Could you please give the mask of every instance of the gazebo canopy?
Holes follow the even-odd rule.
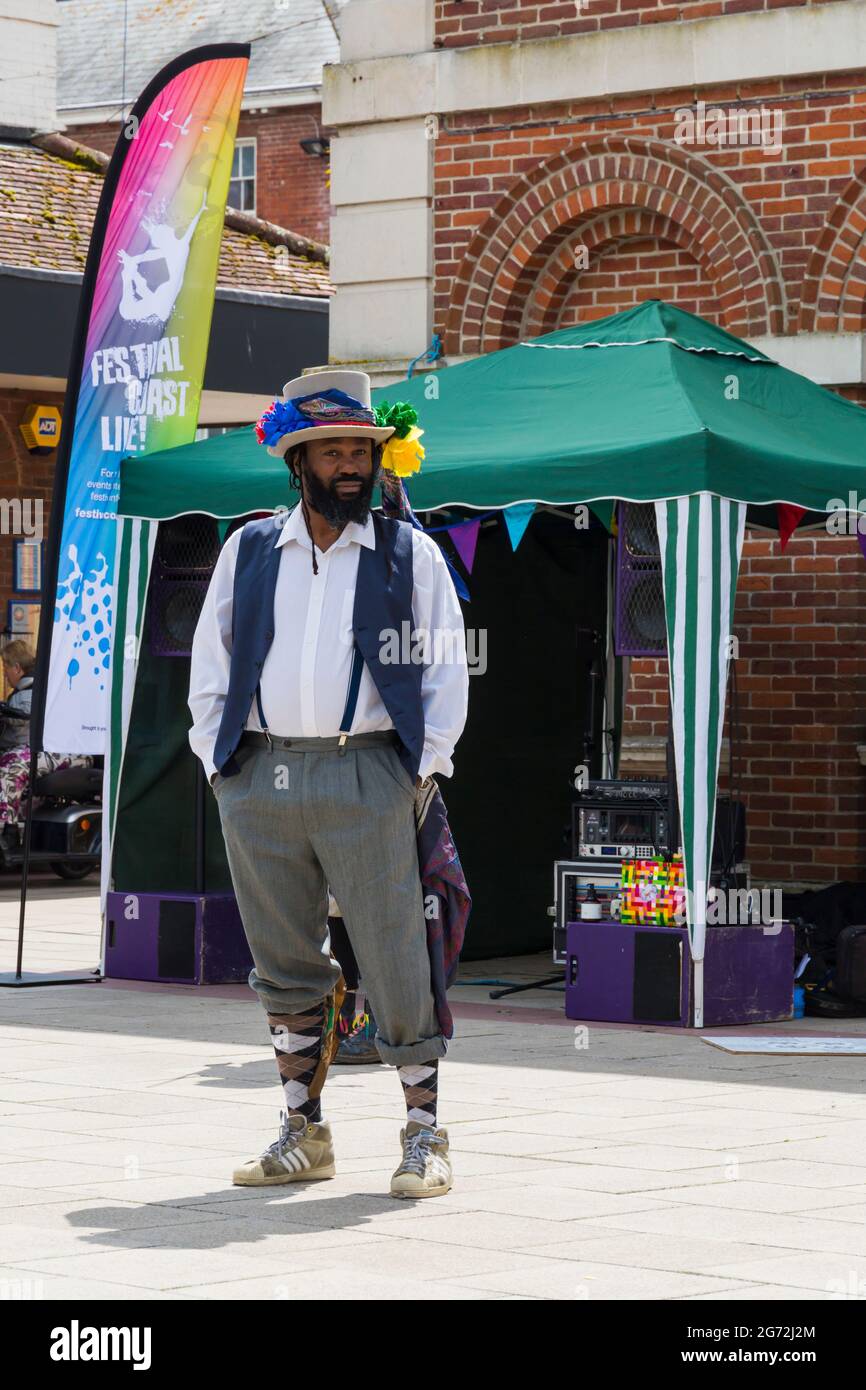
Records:
[[[822,514],[853,492],[866,494],[866,411],[783,367],[729,333],[670,305],[652,300],[608,319],[567,329],[374,392],[376,401],[406,399],[418,408],[427,456],[421,473],[406,482],[416,511],[456,504],[483,510],[529,501],[566,504],[613,498],[648,502],[705,492],[754,505],[788,502]],[[285,466],[259,446],[250,427],[190,445],[124,461],[119,510],[125,516],[164,518],[194,511],[227,518],[291,503]]]
[[[702,1024],[702,974],[709,872],[732,621],[747,505],[775,519],[773,504],[786,503],[813,513],[860,509],[860,492],[866,493],[866,411],[773,362],[745,342],[688,313],[654,300],[602,321],[570,328],[375,392],[376,401],[409,400],[418,410],[426,455],[422,471],[406,481],[415,512],[450,506],[484,510],[529,503],[572,504],[614,500],[655,502],[665,600],[673,726],[695,980],[696,1022]],[[193,512],[228,519],[293,503],[284,461],[271,458],[248,427],[192,445],[128,459],[121,469],[121,542],[116,595],[125,633],[140,633],[157,521]],[[122,752],[134,671],[115,657],[112,695],[113,789]]]

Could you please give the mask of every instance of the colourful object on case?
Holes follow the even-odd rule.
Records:
[[[621,872],[622,902],[620,921],[626,925],[671,926],[682,924],[685,912],[685,889],[682,856],[675,856],[674,860],[652,859],[622,861]]]

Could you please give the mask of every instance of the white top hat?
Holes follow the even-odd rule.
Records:
[[[309,424],[289,431],[268,447],[268,452],[275,457],[284,457],[288,450],[312,438],[363,437],[382,443],[393,435],[394,427],[378,427],[374,422],[369,375],[359,370],[329,369],[295,378],[283,386],[282,402],[303,402],[296,407]],[[335,390],[343,393],[355,403],[351,407],[328,399],[324,393]]]

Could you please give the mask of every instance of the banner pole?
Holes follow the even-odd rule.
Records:
[[[0,974],[0,984],[8,985],[92,982],[101,978],[101,971],[25,975],[23,968],[23,949],[31,856],[34,794],[40,755],[43,751],[58,597],[58,580],[69,497],[70,476],[78,477],[82,455],[80,448],[73,454],[79,412],[82,382],[89,349],[89,332],[94,314],[102,311],[97,303],[109,226],[128,165],[130,178],[140,179],[143,175],[135,172],[142,159],[129,163],[128,159],[151,107],[168,84],[193,69],[213,61],[241,60],[244,68],[230,78],[236,88],[240,78],[240,86],[222,118],[222,133],[205,142],[201,151],[193,149],[194,159],[174,177],[179,187],[197,160],[212,163],[225,181],[216,203],[223,216],[228,185],[230,158],[226,164],[225,142],[227,131],[234,142],[242,86],[250,53],[250,44],[224,43],[205,45],[182,54],[167,65],[148,83],[122,125],[115,148],[106,170],[91,234],[72,342],[59,445],[56,457],[48,536],[45,547],[41,612],[36,655],[29,735],[30,745],[29,786],[25,823],[16,968],[14,973]],[[176,241],[181,257],[178,283],[168,311],[137,318],[123,298],[116,312],[132,323],[154,323],[161,318],[167,322],[182,289],[189,248],[199,220],[207,208],[211,175],[203,178],[199,172],[194,181],[204,189],[201,205],[183,235],[175,233],[173,241],[160,240],[167,258]],[[196,409],[204,373],[207,338],[205,331],[200,350],[202,361],[193,384]],[[53,742],[61,740],[52,697],[49,735]],[[71,742],[68,747],[51,750],[59,752],[97,752],[96,745],[80,747]],[[156,138],[152,132],[146,145],[146,159],[152,159]],[[107,384],[116,385],[123,380],[108,374],[100,387],[104,394]],[[217,233],[217,248],[213,255],[212,275],[216,277],[219,237]],[[79,667],[76,659],[63,672],[64,679]],[[160,165],[169,168],[176,156],[165,156]],[[81,585],[85,584],[86,556],[81,562]],[[131,402],[122,418],[131,418],[134,413]],[[141,225],[149,228],[145,208],[141,215]],[[69,556],[75,561],[76,547],[69,545]],[[112,639],[107,636],[98,644],[119,638],[116,629]],[[122,447],[103,442],[103,450]],[[68,656],[61,652],[58,659],[65,666]],[[176,361],[169,368],[170,372],[180,370]],[[146,422],[147,410],[141,405],[140,410]],[[124,265],[135,259],[126,254]],[[213,303],[213,287],[211,283],[210,309]],[[159,220],[158,215],[151,210],[151,219]],[[110,520],[112,513],[99,513]],[[161,142],[158,148],[165,149],[167,142]],[[143,367],[137,379],[145,377]],[[147,380],[153,375],[148,367]],[[89,408],[86,396],[84,410]],[[93,430],[92,422],[85,428]]]
[[[38,754],[35,744],[31,742],[30,750],[29,781],[25,826],[22,877],[20,892],[18,938],[15,978],[19,981],[22,977],[24,927],[29,870],[32,824],[33,789],[38,761]]]

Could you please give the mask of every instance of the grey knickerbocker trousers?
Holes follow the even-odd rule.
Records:
[[[245,737],[235,755],[240,771],[232,777],[217,776],[214,786],[232,879],[254,965],[249,981],[269,1013],[293,1013],[312,1008],[333,989],[341,973],[329,954],[327,922],[328,886],[339,904],[379,1030],[375,1043],[383,1062],[394,1065],[420,1063],[444,1056],[448,1045],[438,1023],[432,991],[414,818],[415,788],[397,753],[393,732],[352,735],[340,753],[338,738],[272,738],[273,749]]]

